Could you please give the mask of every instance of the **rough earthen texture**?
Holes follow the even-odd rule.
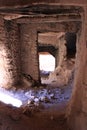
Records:
[[[87,37],[83,34],[86,34],[86,28],[84,20],[83,19],[83,24],[80,39],[77,44],[77,55],[75,73],[75,80],[73,93],[72,98],[70,105],[69,116],[69,122],[70,128],[72,128],[74,130],[80,129],[81,130],[86,130],[87,128],[86,124],[87,120],[87,110],[86,101],[87,103],[86,96],[86,91],[87,83],[86,74],[87,76],[86,68],[87,64],[86,57],[87,48],[86,41],[85,37]],[[44,23],[40,23],[40,20],[39,23],[34,23],[24,24],[22,25],[21,23],[21,33],[22,39],[26,39],[26,43],[31,43],[26,45],[29,45],[28,48],[25,46],[25,40],[24,41],[22,40],[22,45],[26,47],[24,47],[26,51],[26,54],[30,55],[30,59],[28,64],[27,60],[28,62],[28,57],[24,55],[25,58],[24,59],[22,55],[22,59],[23,58],[22,62],[23,66],[22,67],[24,72],[26,72],[30,73],[37,81],[38,77],[38,62],[36,58],[33,54],[37,54],[37,32],[52,31],[70,31],[70,33],[73,29],[73,27],[70,21],[71,26],[67,26],[70,24],[68,23],[49,23],[51,22]],[[27,67],[31,64],[32,64],[31,69],[30,69]],[[34,66],[34,74],[32,70],[32,69]],[[23,31],[24,33],[24,29],[26,33],[24,34],[22,34]],[[32,40],[31,38],[31,34],[32,32]],[[25,64],[25,60],[27,63],[27,64]],[[30,50],[30,53],[27,51]],[[36,50],[34,49],[36,46]],[[23,21],[22,21],[23,23],[25,22]],[[34,51],[32,53],[32,50]],[[30,32],[28,32],[29,30]],[[28,36],[29,34],[29,38]],[[84,16],[83,17],[84,19]]]
[[[21,43],[19,41],[19,37],[20,33],[19,35],[19,29],[17,24],[13,22],[9,21],[6,21],[5,24],[6,29],[7,33],[7,40],[9,48],[11,52],[11,63],[10,61],[11,66],[13,66],[12,70],[13,74],[12,79],[13,77],[14,84],[18,83],[20,80],[20,72],[21,68],[20,63],[20,45]]]
[[[32,76],[35,80],[39,80],[39,73],[38,62],[37,58],[38,60],[37,45],[37,41],[36,43],[37,38],[36,31],[35,32],[34,27],[33,28],[30,23],[30,26],[25,24],[22,24],[20,30],[21,28],[21,59],[22,69],[22,73],[28,74]]]
[[[55,22],[54,20],[50,22],[46,21],[41,21],[38,18],[36,22],[32,20],[32,23],[30,19],[28,21],[24,19],[25,20],[20,21],[20,43],[19,41],[19,37],[18,35],[19,33],[17,24],[14,23],[9,21],[4,21],[2,17],[0,17],[0,86],[8,88],[19,81],[20,79],[20,73],[22,72],[30,74],[34,79],[39,80],[39,69],[38,65],[37,44],[37,32],[53,31],[57,31],[74,32],[76,27],[78,24],[72,24],[73,22],[67,20],[67,22],[64,22],[64,20],[59,22]],[[70,129],[75,130],[87,130],[87,1],[85,0],[72,0],[74,1],[68,0],[44,0],[38,0],[40,1],[34,0],[33,2],[36,3],[44,3],[48,4],[50,3],[64,5],[79,5],[84,6],[85,4],[84,11],[84,12],[82,16],[82,28],[80,38],[77,43],[77,50],[75,74],[75,79],[73,92],[71,100],[69,109],[67,113],[68,119],[68,123],[70,127]],[[0,7],[11,7],[16,6],[14,7],[29,5],[32,3],[32,1],[26,0],[28,1],[20,0],[22,1],[17,0],[13,1],[9,0],[3,1],[5,0],[1,0],[0,3]],[[1,129],[9,129],[9,127],[5,128],[5,127]],[[21,70],[20,67],[20,58],[21,60]],[[21,46],[20,48],[20,44],[21,42]],[[77,25],[76,26],[72,26],[75,25]]]
[[[69,114],[69,124],[72,129],[75,130],[79,129],[80,130],[87,130],[87,49],[86,44],[87,38],[86,40],[87,35],[86,37],[87,27],[87,16],[85,11],[84,14],[82,18],[83,18],[82,30],[81,34],[80,39],[77,44],[77,53],[76,66],[75,79],[73,92],[71,100],[70,109],[71,110],[67,112],[71,112]],[[87,11],[87,9],[84,10]]]
[[[75,24],[73,21],[71,25],[71,22],[68,22],[68,24],[70,28],[66,28],[66,22],[64,23],[46,22],[48,23],[43,22],[43,23],[39,21],[41,23],[33,23],[23,24],[23,23],[20,25],[21,37],[21,55],[22,61],[21,59],[22,72],[28,74],[30,74],[35,80],[39,80],[39,67],[38,52],[38,42],[37,44],[38,38],[38,32],[49,32],[58,31],[56,32],[60,31],[59,32],[67,31],[71,32],[72,30],[73,28],[74,30],[75,31],[78,29],[76,28],[77,22]],[[75,25],[74,29],[72,26],[73,23]],[[56,45],[55,44],[54,42],[54,45],[55,46],[58,46]],[[53,43],[51,44],[52,46],[53,44]],[[62,39],[61,42],[62,44]],[[21,21],[23,22],[25,21]],[[60,50],[61,52],[61,49]]]
[[[48,3],[46,4],[52,3],[65,4],[84,4],[85,5],[86,4],[86,0],[72,0],[74,1],[66,0],[32,0],[34,1],[30,0],[25,0],[27,1],[22,0],[18,0],[12,1],[14,0],[10,1],[12,0],[6,0],[6,2],[5,2],[2,0],[0,2],[0,6],[2,7],[9,6],[13,7],[11,6],[20,6],[29,5],[33,3]]]
[[[18,82],[19,78],[19,67],[20,69],[19,65],[20,66],[18,62],[19,62],[19,52],[20,48],[19,50],[18,38],[19,40],[18,35],[18,29],[16,25],[15,24],[11,24],[11,22],[9,21],[4,21],[2,17],[0,19],[1,23],[0,21],[0,33],[1,31],[0,36],[0,86],[3,87],[8,88],[12,86],[13,85]]]
[[[59,66],[57,65],[61,66],[63,62],[64,58],[65,56],[66,58],[66,52],[67,54],[66,49],[65,42],[66,44],[65,37],[64,39],[65,33],[63,32],[58,32],[54,33],[52,32],[49,32],[45,33],[39,33],[38,36],[38,43],[39,41],[38,45],[44,46],[48,46],[49,49],[49,45],[53,46],[56,50],[56,55],[53,49],[53,52],[51,53],[55,54],[52,56],[55,56],[56,60],[56,65]]]

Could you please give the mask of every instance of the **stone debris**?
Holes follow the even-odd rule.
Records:
[[[64,86],[68,84],[72,71],[73,70],[66,69],[60,66],[58,66],[51,74],[50,72],[49,78],[50,82],[55,82],[59,85],[58,86],[62,87],[60,86]]]
[[[35,115],[35,113],[40,112],[40,108],[37,106],[33,106],[35,105],[29,106],[28,105],[24,107],[22,111],[23,115],[24,113],[25,115],[30,117]]]
[[[13,90],[15,89],[11,90],[13,89],[9,90],[9,91],[2,88],[1,87],[1,91],[2,91],[7,94],[10,95],[12,96],[10,97],[13,97],[21,101],[22,103],[21,107],[29,106],[27,107],[37,106],[37,107],[41,105],[42,104],[52,104],[61,102],[67,100],[69,100],[71,94],[71,90],[72,90],[71,86],[69,87],[67,88],[69,89],[63,88],[48,88],[50,87],[46,88],[40,87],[41,88],[36,87],[38,88],[33,88],[29,90],[22,90],[24,89]]]

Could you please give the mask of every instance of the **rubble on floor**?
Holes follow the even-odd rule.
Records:
[[[22,102],[22,103],[21,107],[25,107],[26,106],[30,107],[34,106],[38,106],[38,107],[42,104],[45,106],[50,106],[54,104],[60,103],[60,102],[69,100],[69,99],[71,95],[71,90],[72,90],[71,86],[67,86],[67,88],[55,88],[49,87],[45,88],[41,86],[40,88],[36,87],[37,88],[32,88],[28,90],[24,89],[20,89],[16,90],[14,88],[10,90],[9,91],[2,88],[0,90],[1,91],[7,95],[8,95],[16,99],[17,99]]]
[[[74,68],[75,63],[75,59],[72,59],[68,60],[64,61],[64,62],[60,67],[60,65],[56,67],[54,71],[50,73],[48,77],[47,78],[41,77],[41,80],[43,84],[47,84],[53,86],[59,87],[66,86],[68,85],[71,79],[73,74],[74,74],[75,68],[74,70],[75,66]]]

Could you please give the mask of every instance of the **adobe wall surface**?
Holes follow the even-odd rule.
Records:
[[[15,84],[19,82],[20,82],[21,69],[20,60],[21,62],[20,57],[20,47],[21,45],[20,40],[19,36],[20,38],[20,33],[18,25],[14,22],[10,21],[5,21],[6,34],[7,38],[8,50],[9,48],[10,52],[9,56],[10,54],[9,59],[12,61],[9,62],[10,64],[9,72],[12,71],[13,84]]]
[[[55,23],[47,22],[46,23],[44,22],[39,23],[35,22],[37,23],[20,24],[21,38],[21,62],[22,72],[30,75],[36,80],[39,80],[39,64],[38,60],[39,62],[38,57],[38,42],[37,44],[38,38],[38,32],[51,32],[55,31],[53,32],[58,31],[56,32],[60,31],[58,32],[66,31],[70,31],[71,33],[72,29],[71,28],[74,28],[71,25],[72,25],[70,21],[68,24],[69,25],[67,29],[66,27],[66,24],[62,23],[57,23],[53,22]],[[78,30],[77,29],[76,26],[74,29]],[[77,25],[75,22],[74,24],[77,26]],[[70,28],[69,27],[70,25]]]
[[[76,32],[75,28],[78,27],[78,21],[76,24],[75,22],[74,31],[72,26],[74,22],[69,21],[65,22],[55,22],[39,21],[39,19],[36,20],[38,21],[30,21],[26,22],[26,19],[22,20],[22,23],[18,23],[20,24],[20,33],[18,27],[16,23],[8,21],[4,21],[2,17],[0,17],[0,86],[3,87],[8,88],[17,83],[20,79],[20,74],[23,73],[30,74],[35,80],[39,80],[39,72],[38,51],[38,42],[37,44],[38,36],[38,32],[46,32],[50,31],[69,32]],[[40,0],[38,1],[34,0],[33,2],[36,3],[44,3],[51,4],[51,3],[63,5],[68,4],[84,5],[84,12],[82,16],[82,29],[80,37],[80,39],[78,39],[77,46],[76,64],[75,69],[75,79],[72,97],[71,96],[71,100],[67,114],[68,120],[69,125],[72,130],[87,130],[87,6],[86,8],[87,1],[85,0],[72,0],[74,1],[68,0],[52,0],[48,1],[50,0],[43,1],[45,0]],[[14,1],[8,0],[5,2],[2,0],[0,2],[1,9],[3,7],[9,6],[11,7],[15,6],[16,7],[23,5],[22,6],[30,4],[32,4],[32,1],[28,0],[25,2],[24,0],[18,1],[20,0],[16,0]],[[19,33],[20,35],[20,42],[19,39]]]
[[[73,92],[71,100],[70,105],[68,112],[69,116],[69,124],[71,129],[72,127],[72,130],[87,130],[87,8],[85,8],[85,13],[84,13],[82,18],[83,20],[82,32],[81,33],[80,41],[78,41],[77,48],[77,54],[76,65],[75,80],[74,85]]]
[[[18,38],[19,40],[18,35],[18,30],[17,25],[13,23],[14,24],[4,21],[2,17],[0,15],[0,86],[3,87],[8,88],[12,87],[12,85],[16,84],[18,82],[19,78],[19,62],[18,64],[19,60],[19,45]]]

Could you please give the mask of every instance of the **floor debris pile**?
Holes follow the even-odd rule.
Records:
[[[42,104],[45,106],[49,106],[55,104],[60,103],[60,102],[69,100],[69,99],[71,95],[71,91],[72,91],[71,87],[68,86],[67,88],[51,88],[53,87],[48,88],[50,87],[46,88],[41,87],[43,88],[33,88],[29,90],[25,90],[21,89],[15,90],[12,89],[9,91],[2,88],[0,89],[0,93],[1,91],[7,95],[8,95],[12,98],[16,99],[22,102],[21,106],[23,106],[23,107],[28,105],[29,107],[32,106],[40,106]],[[11,103],[13,106],[15,105]],[[20,105],[17,106],[20,107]],[[9,103],[10,105],[10,102]]]

